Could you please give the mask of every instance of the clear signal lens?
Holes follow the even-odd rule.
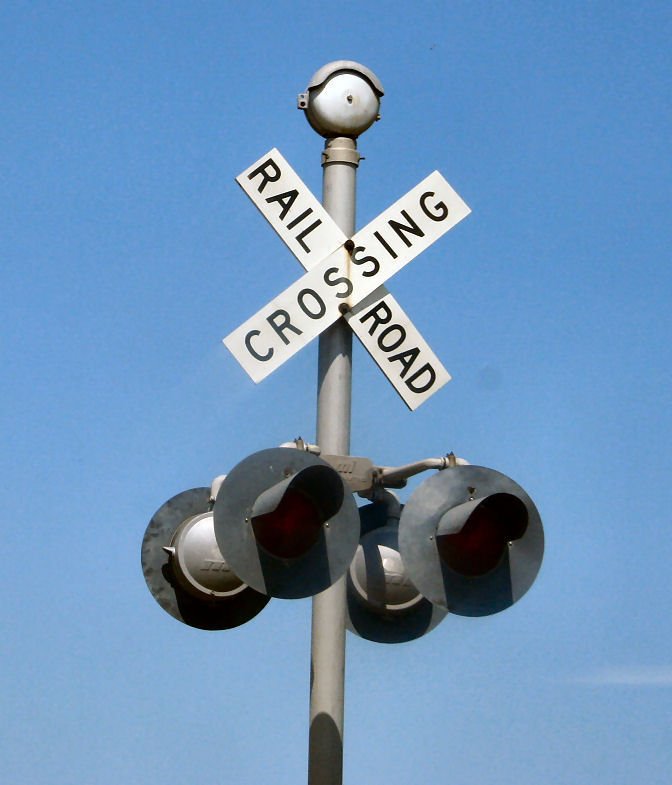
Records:
[[[246,585],[231,569],[218,548],[214,533],[213,516],[212,511],[187,518],[175,532],[171,545],[174,550],[172,562],[176,577],[181,586],[190,593],[200,597],[206,595],[211,598],[229,597],[245,589]]]
[[[383,527],[370,532],[362,538],[350,568],[350,580],[358,600],[373,610],[389,613],[403,612],[417,605],[424,598],[407,576],[398,547],[397,527]]]

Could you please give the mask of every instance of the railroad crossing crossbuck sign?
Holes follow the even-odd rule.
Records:
[[[235,179],[305,268],[304,275],[224,339],[224,343],[255,383],[262,380],[343,315],[345,319],[410,409],[415,409],[451,379],[448,373],[383,283],[470,213],[470,209],[436,170],[349,240],[277,150],[273,149]]]

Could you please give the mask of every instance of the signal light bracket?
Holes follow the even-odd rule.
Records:
[[[292,441],[283,443],[281,447],[292,448],[318,456],[334,468],[353,492],[357,492],[363,498],[374,498],[376,488],[405,488],[408,478],[424,471],[435,469],[440,471],[444,469],[461,465],[470,465],[467,461],[450,452],[444,456],[436,458],[428,458],[397,467],[375,465],[370,458],[345,455],[322,454],[319,446],[306,442],[301,436]]]

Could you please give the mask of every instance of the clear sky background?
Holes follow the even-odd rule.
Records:
[[[147,590],[139,564],[144,527],[160,504],[182,490],[205,485],[251,452],[315,432],[316,342],[255,387],[220,341],[300,275],[299,265],[233,180],[271,147],[277,146],[314,193],[321,194],[320,140],[296,109],[296,97],[320,65],[342,57],[371,67],[385,86],[381,120],[359,140],[358,225],[363,225],[437,168],[474,212],[387,283],[454,379],[412,414],[360,346],[355,347],[352,452],[389,466],[453,452],[511,476],[531,494],[544,519],[547,553],[539,578],[522,601],[500,615],[477,619],[450,616],[432,633],[413,643],[385,647],[348,635],[344,782],[386,785],[390,782],[513,785],[664,785],[672,768],[671,483],[670,297],[672,10],[667,2],[300,2],[6,2],[0,6],[0,511],[2,530],[0,669],[0,780],[8,785],[181,785],[186,782],[291,785],[306,781],[310,600],[273,601],[254,621],[230,632],[209,633],[183,626],[161,610]]]

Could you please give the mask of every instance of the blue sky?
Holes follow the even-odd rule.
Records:
[[[316,343],[307,347],[258,386],[249,381],[220,340],[301,275],[299,265],[236,185],[234,177],[275,146],[316,194],[320,195],[322,142],[295,107],[296,97],[319,66],[338,58],[356,59],[374,70],[385,88],[380,121],[359,140],[358,223],[361,227],[437,168],[472,208],[472,214],[387,283],[454,379],[416,412],[410,413],[361,347],[354,349],[352,452],[389,466],[453,452],[513,477],[533,497],[544,521],[547,553],[538,579],[523,600],[499,615],[477,619],[450,616],[430,634],[412,643],[386,647],[348,636],[344,782],[554,783],[667,784],[672,760],[672,626],[669,619],[670,571],[670,275],[672,11],[666,2],[548,2],[340,3],[337,9],[306,3],[170,2],[8,2],[0,8],[0,277],[2,587],[0,780],[11,785],[95,785],[232,781],[242,784],[302,782],[306,775],[310,600],[273,601],[253,622],[229,632],[206,633],[178,624],[153,601],[140,571],[140,544],[147,522],[164,500],[185,489],[207,485],[251,452],[315,432]]]

